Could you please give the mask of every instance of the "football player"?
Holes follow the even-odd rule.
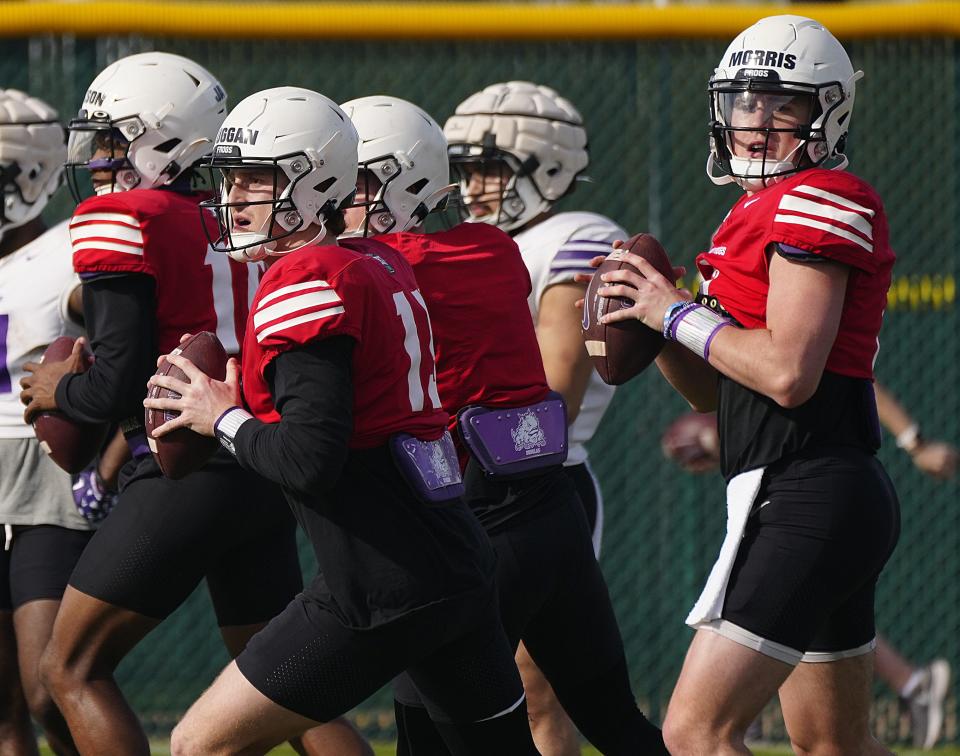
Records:
[[[594,371],[582,340],[581,315],[573,304],[584,296],[586,285],[575,280],[577,273],[591,273],[590,259],[609,252],[613,241],[628,238],[624,229],[608,218],[592,212],[553,212],[556,202],[571,193],[588,166],[587,135],[580,112],[567,100],[548,87],[522,80],[491,85],[465,99],[445,124],[452,169],[460,185],[465,218],[494,225],[514,236],[533,284],[528,300],[549,386],[564,397],[568,413],[570,444],[565,470],[573,480],[590,523],[595,553],[599,556],[603,526],[603,503],[600,488],[590,467],[585,444],[592,438],[613,396],[614,387],[606,384]],[[579,737],[541,673],[522,645],[517,658],[524,682],[534,736],[540,750],[548,756],[571,756],[579,753]]]
[[[693,302],[638,255],[623,254],[643,275],[625,270],[603,274],[605,296],[627,296],[634,305],[603,317],[607,323],[636,318],[670,339],[657,361],[662,373],[697,410],[718,409],[722,472],[728,483],[727,537],[704,590],[686,621],[697,629],[668,708],[663,732],[671,753],[744,753],[743,731],[778,690],[789,736],[797,752],[888,754],[869,731],[874,638],[874,594],[878,575],[892,552],[899,533],[899,506],[893,486],[874,454],[880,442],[873,384],[873,362],[894,259],[883,204],[870,185],[842,168],[858,73],[841,44],[818,21],[786,14],[763,19],[736,36],[709,80],[711,145],[707,174],[717,183],[735,182],[745,191],[714,234],[710,250],[696,258],[704,282]]]
[[[93,523],[85,519],[74,505],[70,477],[43,452],[30,426],[24,423],[18,385],[25,363],[37,361],[51,341],[62,335],[79,336],[78,313],[70,310],[69,297],[78,284],[67,253],[70,243],[66,222],[48,229],[39,214],[62,182],[66,135],[55,111],[47,103],[16,90],[0,90],[0,180],[3,204],[0,210],[0,520],[5,536],[0,558],[0,740],[15,753],[36,753],[36,742],[30,715],[40,724],[50,745],[60,754],[75,751],[69,731],[55,704],[40,682],[36,666],[50,633],[69,575],[92,534]]]
[[[343,105],[360,134],[356,206],[346,212],[350,233],[382,234],[376,238],[399,251],[412,265],[432,321],[439,393],[464,462],[465,498],[489,534],[498,556],[497,580],[503,621],[514,650],[522,637],[555,686],[562,702],[589,741],[605,754],[665,753],[660,733],[637,708],[630,686],[622,641],[575,486],[560,466],[566,453],[567,434],[562,397],[550,394],[527,304],[532,287],[517,245],[500,229],[481,223],[464,223],[446,231],[423,234],[422,222],[450,193],[446,137],[433,119],[414,104],[388,96],[360,97]],[[413,683],[406,675],[396,686],[400,754],[445,753],[440,742],[428,747],[430,725]]]
[[[167,357],[186,372],[190,383],[155,375],[150,384],[176,390],[181,399],[146,399],[145,406],[182,412],[156,431],[157,436],[183,426],[219,438],[244,467],[280,484],[315,549],[320,571],[309,587],[257,636],[188,712],[172,736],[174,753],[261,752],[315,724],[341,715],[405,669],[415,683],[448,749],[455,754],[534,754],[520,680],[498,615],[493,578],[494,553],[478,522],[458,497],[463,490],[456,456],[437,393],[429,318],[410,266],[390,249],[369,239],[337,244],[344,227],[342,210],[355,194],[358,133],[342,110],[324,96],[303,88],[281,87],[250,95],[228,115],[210,161],[223,183],[219,201],[212,204],[222,225],[213,247],[241,260],[264,260],[268,266],[255,295],[245,333],[242,369],[232,360],[225,382],[212,381],[179,355]]]
[[[205,577],[226,647],[235,655],[253,633],[281,610],[302,586],[295,541],[295,524],[276,487],[245,471],[225,451],[198,472],[176,481],[164,478],[146,445],[142,401],[158,355],[172,350],[184,330],[216,332],[228,352],[236,355],[256,271],[210,251],[203,224],[217,224],[209,213],[202,217],[197,205],[209,195],[191,190],[194,163],[210,150],[226,111],[226,94],[217,80],[201,66],[181,56],[152,52],[123,58],[107,67],[90,85],[78,117],[69,123],[68,162],[75,192],[92,183],[95,195],[81,201],[69,222],[74,267],[83,281],[83,310],[96,362],[79,374],[80,342],[67,361],[28,364],[22,395],[28,421],[39,411],[56,408],[75,420],[121,422],[135,461],[123,470],[119,505],[102,524],[72,574],[39,670],[65,716],[79,750],[91,753],[149,753],[146,735],[114,679],[114,669],[131,649],[187,598]]]

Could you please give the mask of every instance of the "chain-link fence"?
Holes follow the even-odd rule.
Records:
[[[339,101],[384,92],[415,101],[442,122],[465,96],[496,80],[527,79],[550,85],[572,100],[584,115],[590,135],[593,184],[582,185],[563,207],[605,212],[631,230],[649,230],[660,238],[676,264],[691,265],[738,192],[714,187],[705,177],[707,103],[704,84],[724,48],[725,40],[616,42],[366,42],[174,39],[135,37],[74,38],[57,36],[5,40],[0,62],[0,86],[23,88],[54,103],[66,119],[76,110],[87,84],[103,66],[122,55],[154,49],[180,53],[200,61],[222,79],[234,104],[257,89],[284,84],[307,85]],[[867,71],[858,91],[849,146],[853,170],[874,184],[887,204],[894,246],[899,253],[877,372],[921,421],[926,435],[958,442],[959,321],[955,303],[960,209],[956,152],[960,133],[958,44],[953,39],[858,40],[847,45],[855,65]],[[591,449],[608,505],[603,563],[621,623],[637,695],[655,720],[662,716],[690,635],[682,623],[719,548],[724,524],[723,484],[717,474],[692,478],[662,458],[659,433],[685,406],[653,369],[621,389]],[[960,660],[960,536],[957,482],[938,483],[922,477],[888,439],[881,454],[899,488],[904,513],[901,543],[882,579],[878,599],[879,627],[908,655],[922,660],[937,655]],[[159,735],[188,706],[226,661],[204,593],[200,593],[142,644],[121,668],[122,685],[145,722]],[[890,740],[899,736],[902,717],[893,694],[879,690],[877,730]],[[389,699],[382,694],[356,714],[362,727],[390,729]],[[951,696],[946,733],[952,740],[958,735]],[[63,215],[70,210],[65,198],[52,211]],[[777,727],[773,713],[764,718],[769,729]]]

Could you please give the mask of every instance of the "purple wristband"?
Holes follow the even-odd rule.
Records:
[[[710,347],[713,340],[719,331],[725,327],[733,325],[729,321],[718,324],[713,330],[708,337],[705,344],[703,354],[703,358],[705,361],[709,361]]]

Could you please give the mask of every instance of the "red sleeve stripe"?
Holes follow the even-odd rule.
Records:
[[[276,298],[304,290],[320,288],[330,288],[329,282],[322,280],[314,280],[286,286],[278,289],[263,297],[257,307],[261,307]]]
[[[811,186],[801,184],[793,188],[791,192],[798,192],[821,198],[829,201],[848,209],[865,215],[872,219],[875,214],[875,210],[860,205],[842,196]]]
[[[341,300],[333,289],[326,289],[297,295],[280,301],[267,307],[263,307],[261,302],[258,306],[253,319],[255,330],[263,325],[296,312],[314,309],[325,308],[332,304],[340,304]]]
[[[800,225],[822,230],[853,242],[861,247],[868,252],[873,253],[873,243],[854,233],[839,226],[804,216],[794,215],[786,215],[777,213],[773,221],[780,223]]]
[[[334,316],[344,312],[342,305],[322,310],[318,312],[313,312],[302,315],[275,323],[257,332],[257,339],[259,343],[269,336],[280,331],[300,325],[309,322]]]

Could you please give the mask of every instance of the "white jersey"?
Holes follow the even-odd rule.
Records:
[[[67,308],[69,294],[80,282],[73,270],[68,222],[62,222],[18,250],[0,259],[0,438],[25,438],[34,436],[33,428],[22,421],[24,408],[19,399],[20,387],[24,363],[39,360],[47,346],[60,335],[79,336],[83,331],[68,317]]]
[[[613,240],[626,240],[628,235],[625,230],[606,217],[588,212],[567,212],[552,216],[514,236],[530,275],[532,284],[529,306],[535,323],[538,319],[540,301],[547,288],[558,283],[572,282],[577,273],[593,273],[588,261],[595,256],[609,254]],[[585,444],[594,434],[613,396],[614,387],[604,383],[594,370],[583,398],[578,416],[569,430],[569,451],[566,465],[580,464],[588,458]]]

